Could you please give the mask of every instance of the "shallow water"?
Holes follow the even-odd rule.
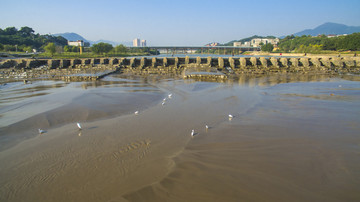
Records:
[[[360,159],[360,86],[359,77],[355,75],[282,75],[242,76],[226,80],[222,83],[179,79],[164,75],[135,76],[118,74],[105,77],[102,81],[69,83],[50,81],[36,81],[31,84],[13,83],[1,87],[0,110],[1,114],[0,125],[0,171],[0,201],[241,201],[356,201],[360,199]],[[78,130],[75,122],[81,122],[84,129]],[[46,130],[45,134],[38,134],[37,128]],[[191,137],[190,133],[194,128],[195,136]],[[229,114],[233,115],[232,119],[227,118]]]

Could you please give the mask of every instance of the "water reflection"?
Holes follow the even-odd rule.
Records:
[[[317,74],[302,74],[290,73],[282,74],[265,74],[261,75],[257,74],[252,74],[232,75],[225,79],[210,79],[205,76],[185,80],[184,83],[189,84],[196,82],[210,82],[225,83],[229,85],[237,85],[253,87],[256,86],[272,86],[283,83],[306,82],[322,82],[329,81],[334,78],[352,81],[360,81],[360,75],[339,75]],[[159,83],[177,80],[182,80],[183,76],[184,75],[176,74],[140,74],[114,74],[97,81],[75,82],[77,86],[85,90],[91,88],[120,88],[126,92],[159,92],[159,89],[155,85]],[[14,82],[0,87],[0,104],[9,103],[33,97],[38,97],[46,95],[50,93],[55,89],[62,88],[69,85],[69,83],[58,81],[39,81],[29,84],[24,84],[21,82]],[[208,74],[211,75],[216,71],[212,70],[210,71],[198,72],[204,75]],[[196,71],[203,71],[200,69],[196,69]]]
[[[261,75],[257,74],[251,75],[253,74],[236,75],[224,80],[225,79],[213,80],[215,79],[210,79],[206,77],[201,77],[194,79],[190,79],[185,83],[191,83],[196,81],[205,82],[213,82],[224,83],[232,85],[236,85],[253,87],[257,86],[264,87],[268,86],[272,86],[284,83],[309,82],[326,82],[332,79],[342,79],[352,81],[360,81],[360,76],[356,75],[338,75],[316,74],[292,74],[286,73],[288,74],[265,74]]]
[[[1,88],[0,89],[0,104],[8,103],[18,101],[29,98],[43,96],[49,94],[52,90],[64,87],[69,84],[64,82],[52,81],[36,81],[29,84],[25,84],[22,82],[15,82],[9,83]]]
[[[81,83],[81,88],[85,89],[92,88],[114,88],[118,87],[123,88],[133,88],[137,89],[153,91],[156,90],[155,84],[169,80],[172,80],[181,78],[181,75],[175,76],[173,74],[165,75],[145,75],[123,74],[114,74],[106,77],[100,80],[89,82],[85,82]]]
[[[0,100],[0,104],[16,101],[21,100],[27,98],[35,97],[39,96],[43,96],[48,94],[50,93],[34,93],[32,94],[20,96],[10,97],[1,98]]]

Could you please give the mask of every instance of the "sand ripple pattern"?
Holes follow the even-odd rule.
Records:
[[[109,180],[111,185],[111,178],[125,176],[134,170],[142,159],[150,152],[151,140],[146,139],[142,140],[135,140],[127,144],[119,143],[115,144],[109,148],[105,149],[105,145],[109,146],[108,141],[100,140],[94,141],[93,139],[88,146],[80,148],[76,148],[72,145],[68,146],[63,149],[56,152],[44,151],[39,151],[26,156],[27,160],[20,164],[8,165],[14,169],[6,168],[6,173],[2,173],[2,180],[0,184],[0,201],[17,201],[22,196],[27,195],[29,200],[38,198],[38,194],[55,192],[61,190],[67,190],[66,186],[70,185],[70,187],[74,185],[81,190],[94,189],[97,181]],[[66,197],[65,196],[64,200],[74,199],[75,192]],[[44,190],[35,194],[31,193],[31,190]],[[78,181],[84,181],[88,183],[78,185]],[[12,175],[11,172],[17,172],[16,176]],[[56,146],[53,150],[59,150]],[[47,188],[52,186],[52,190]],[[3,164],[0,169],[3,169]],[[103,178],[102,180],[97,178]]]

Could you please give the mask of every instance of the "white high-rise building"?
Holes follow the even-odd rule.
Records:
[[[140,47],[141,43],[140,45],[140,39],[136,38],[133,40],[133,47]]]
[[[141,47],[146,47],[146,40],[141,40]]]

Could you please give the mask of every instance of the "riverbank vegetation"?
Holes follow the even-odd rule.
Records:
[[[283,52],[306,53],[328,53],[333,52],[356,51],[360,51],[360,33],[353,33],[353,34],[342,36],[336,36],[330,37],[323,35],[315,37],[311,36],[288,36],[283,39],[281,39],[278,45],[278,51]]]

